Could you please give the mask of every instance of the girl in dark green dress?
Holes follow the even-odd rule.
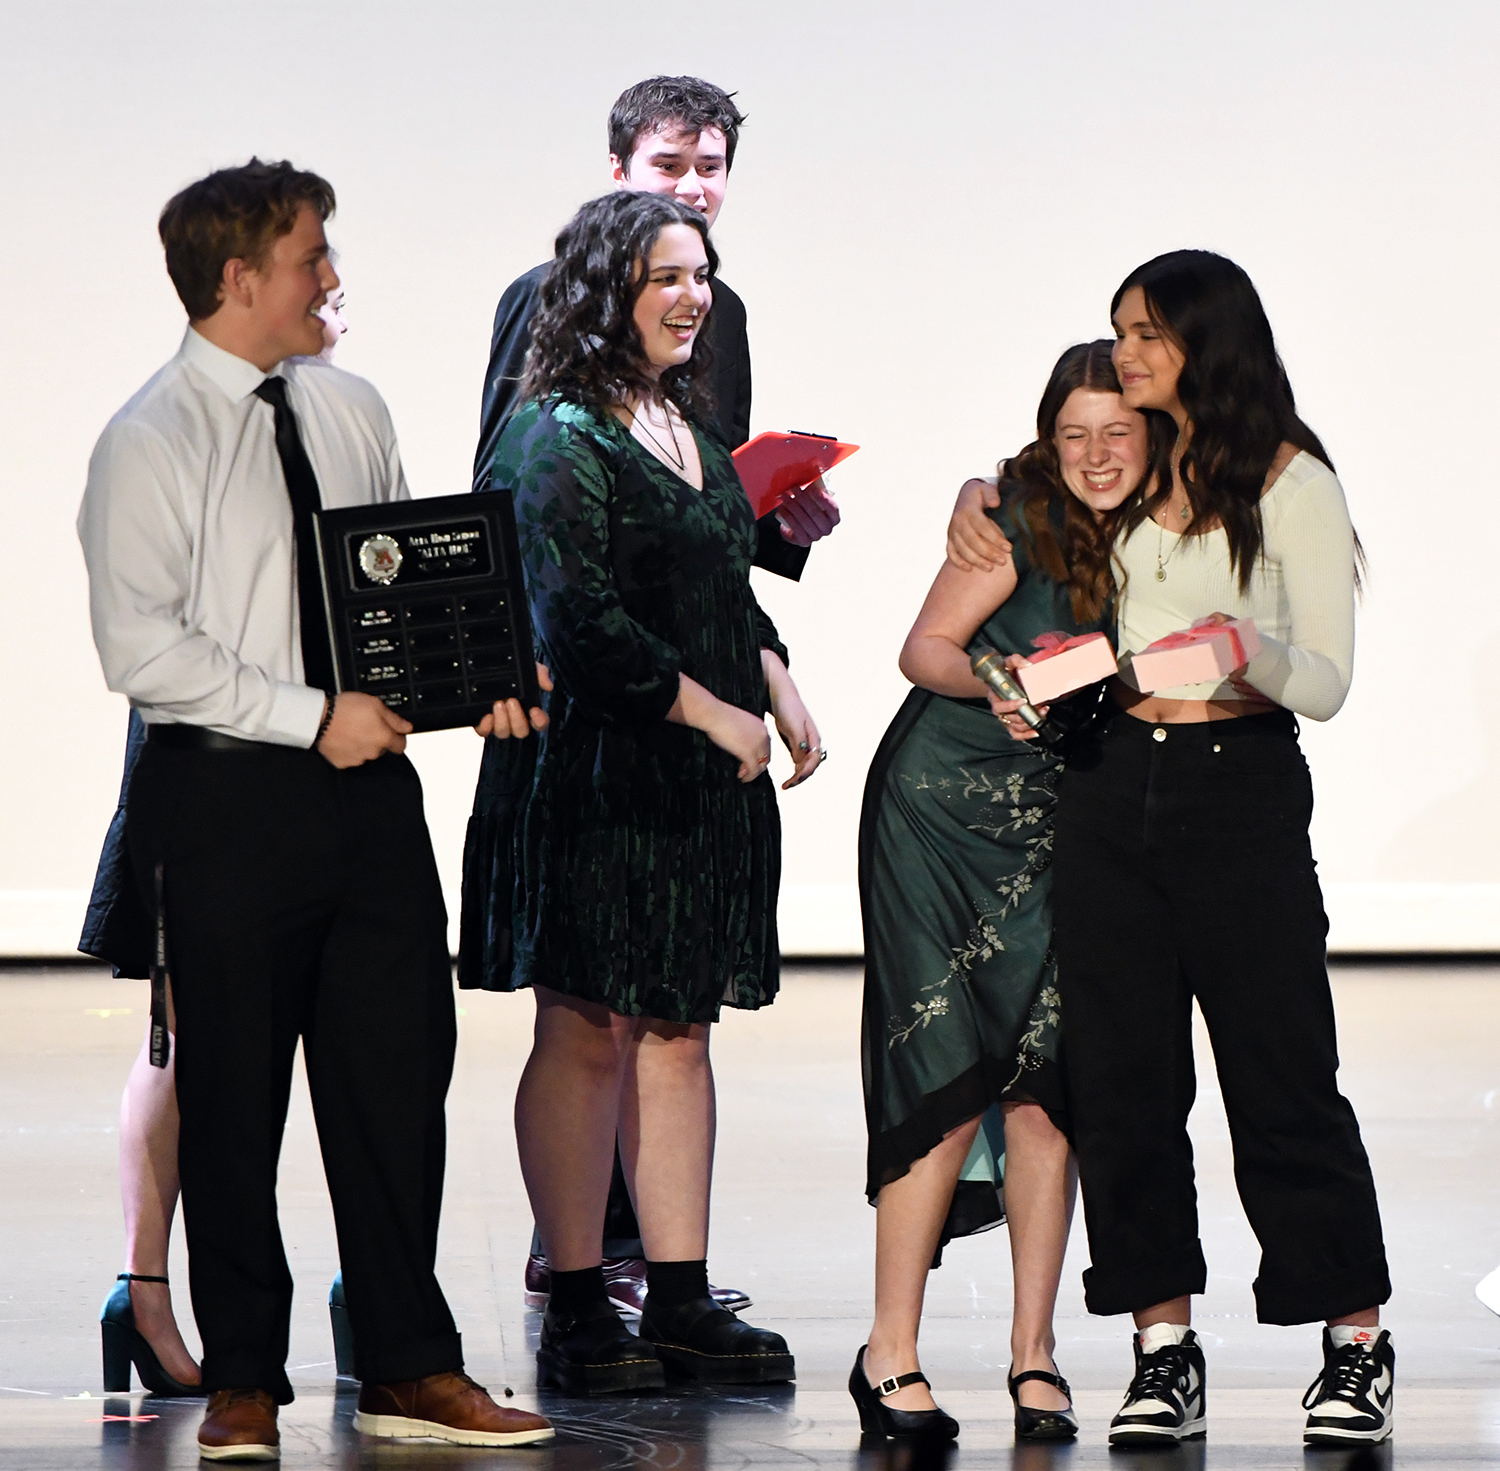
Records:
[[[1009,1219],[1015,1283],[1012,1380],[1018,1436],[1062,1439],[1077,1432],[1066,1385],[1055,1372],[1051,1319],[1075,1191],[1060,1073],[1060,1012],[1052,949],[1048,873],[1060,758],[1046,749],[1009,740],[969,664],[970,650],[982,645],[1025,655],[1043,633],[1081,634],[1106,628],[1110,585],[1109,534],[1113,514],[1143,483],[1151,454],[1146,421],[1122,401],[1107,341],[1069,349],[1055,367],[1038,412],[1038,440],[1000,468],[998,522],[1013,546],[1012,560],[990,572],[941,570],[901,654],[901,669],[916,686],[884,736],[867,781],[860,835],[860,877],[866,957],[862,1056],[869,1141],[867,1194],[877,1209],[876,1320],[849,1382],[866,1430],[957,1434],[957,1424],[936,1409],[918,1369],[917,1341],[925,1279],[940,1241]],[[1097,688],[1060,703],[1050,714],[1062,726],[1086,717]],[[992,1150],[979,1126],[987,1113],[995,1124]],[[1004,1155],[1004,1206],[997,1196],[999,1156]]]
[[[780,835],[765,716],[769,710],[803,780],[822,762],[819,735],[786,671],[786,652],[749,587],[756,523],[726,447],[702,428],[708,353],[694,344],[711,302],[715,258],[701,215],[665,196],[622,192],[587,204],[564,231],[541,297],[520,407],[503,430],[491,482],[514,497],[529,609],[551,685],[534,739],[509,741],[482,835],[490,851],[486,930],[509,937],[511,985],[535,990],[536,1040],[516,1095],[519,1157],[552,1275],[538,1358],[539,1379],[574,1393],[659,1387],[665,1367],[708,1382],[770,1382],[793,1378],[793,1360],[781,1336],[743,1323],[709,1298],[705,1256],[715,1107],[707,1038],[722,1005],[754,1009],[773,1001],[778,985],[776,922]],[[648,1292],[638,1339],[627,1332],[607,1298],[599,1250],[617,1136],[647,1255]],[[520,711],[495,711],[493,734],[525,735]]]

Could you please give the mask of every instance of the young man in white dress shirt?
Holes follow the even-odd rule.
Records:
[[[545,1419],[498,1406],[462,1372],[461,1342],[434,1272],[455,1027],[443,905],[415,772],[402,754],[410,726],[368,694],[332,694],[332,667],[311,545],[311,510],[407,498],[395,435],[385,403],[368,383],[336,368],[286,363],[324,347],[318,311],[337,284],[323,231],[335,195],[319,176],[255,160],[193,183],[166,206],[159,225],[169,272],[190,317],[181,350],[108,424],[92,459],[78,526],[88,566],[93,630],[109,688],[126,693],[148,730],[126,809],[132,870],[165,939],[175,1010],[182,1197],[208,1407],[198,1441],[206,1459],[272,1459],[280,1453],[275,1410],[294,1397],[285,1372],[292,1287],[276,1217],[276,1170],[297,1041],[301,1039],[337,1229],[362,1382],[356,1426],[371,1435],[505,1446],[551,1438]]]

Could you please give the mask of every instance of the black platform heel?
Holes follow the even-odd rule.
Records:
[[[200,1386],[181,1383],[163,1368],[154,1349],[136,1327],[129,1285],[131,1280],[167,1284],[168,1278],[140,1274],[120,1273],[101,1310],[101,1325],[104,1390],[108,1393],[129,1393],[131,1386],[131,1368],[133,1364],[143,1386],[151,1394],[162,1397],[199,1397],[207,1393]]]
[[[876,1385],[871,1384],[864,1369],[865,1345],[859,1350],[849,1379],[848,1389],[857,1407],[862,1432],[867,1435],[898,1439],[954,1440],[961,1429],[956,1420],[941,1409],[911,1411],[885,1406],[881,1398],[913,1383],[931,1384],[920,1371],[882,1380]]]
[[[341,1271],[333,1279],[329,1292],[328,1303],[331,1328],[335,1352],[336,1373],[338,1377],[355,1378],[354,1338],[345,1299]]]
[[[1038,1370],[1029,1370],[1017,1375],[1007,1373],[1007,1385],[1015,1406],[1015,1436],[1017,1440],[1042,1441],[1063,1441],[1075,1438],[1079,1428],[1075,1412],[1070,1408],[1064,1411],[1035,1409],[1021,1404],[1018,1395],[1018,1386],[1029,1381],[1045,1382],[1055,1387],[1071,1401],[1071,1388],[1059,1374]]]

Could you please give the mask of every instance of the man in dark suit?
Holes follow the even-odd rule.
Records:
[[[696,77],[654,77],[628,88],[612,106],[608,127],[611,175],[617,188],[669,194],[704,214],[711,228],[722,205],[743,119],[730,94]],[[521,275],[504,291],[496,311],[482,403],[481,430],[474,465],[473,490],[488,491],[493,459],[504,425],[515,408],[548,261]],[[716,278],[705,336],[712,346],[716,429],[732,450],[749,440],[751,369],[744,302],[720,278]],[[838,525],[840,511],[821,481],[788,496],[779,509],[760,519],[755,566],[799,581],[811,545]],[[495,760],[488,749],[465,856],[464,935],[460,942],[459,983],[466,988],[494,986],[492,971],[508,963],[509,943],[478,934],[480,906],[470,898],[492,881],[482,856],[489,846],[479,812]],[[638,1315],[645,1293],[644,1253],[618,1159],[604,1229],[604,1271],[611,1300],[621,1312]],[[547,1262],[536,1239],[526,1268],[525,1299],[531,1307],[545,1306],[550,1287]],[[750,1305],[743,1291],[715,1287],[710,1290],[720,1304],[736,1310]]]

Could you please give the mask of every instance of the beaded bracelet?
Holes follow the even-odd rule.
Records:
[[[335,711],[337,694],[331,696],[325,693],[325,711],[312,744],[313,749],[316,750],[331,724]]]

